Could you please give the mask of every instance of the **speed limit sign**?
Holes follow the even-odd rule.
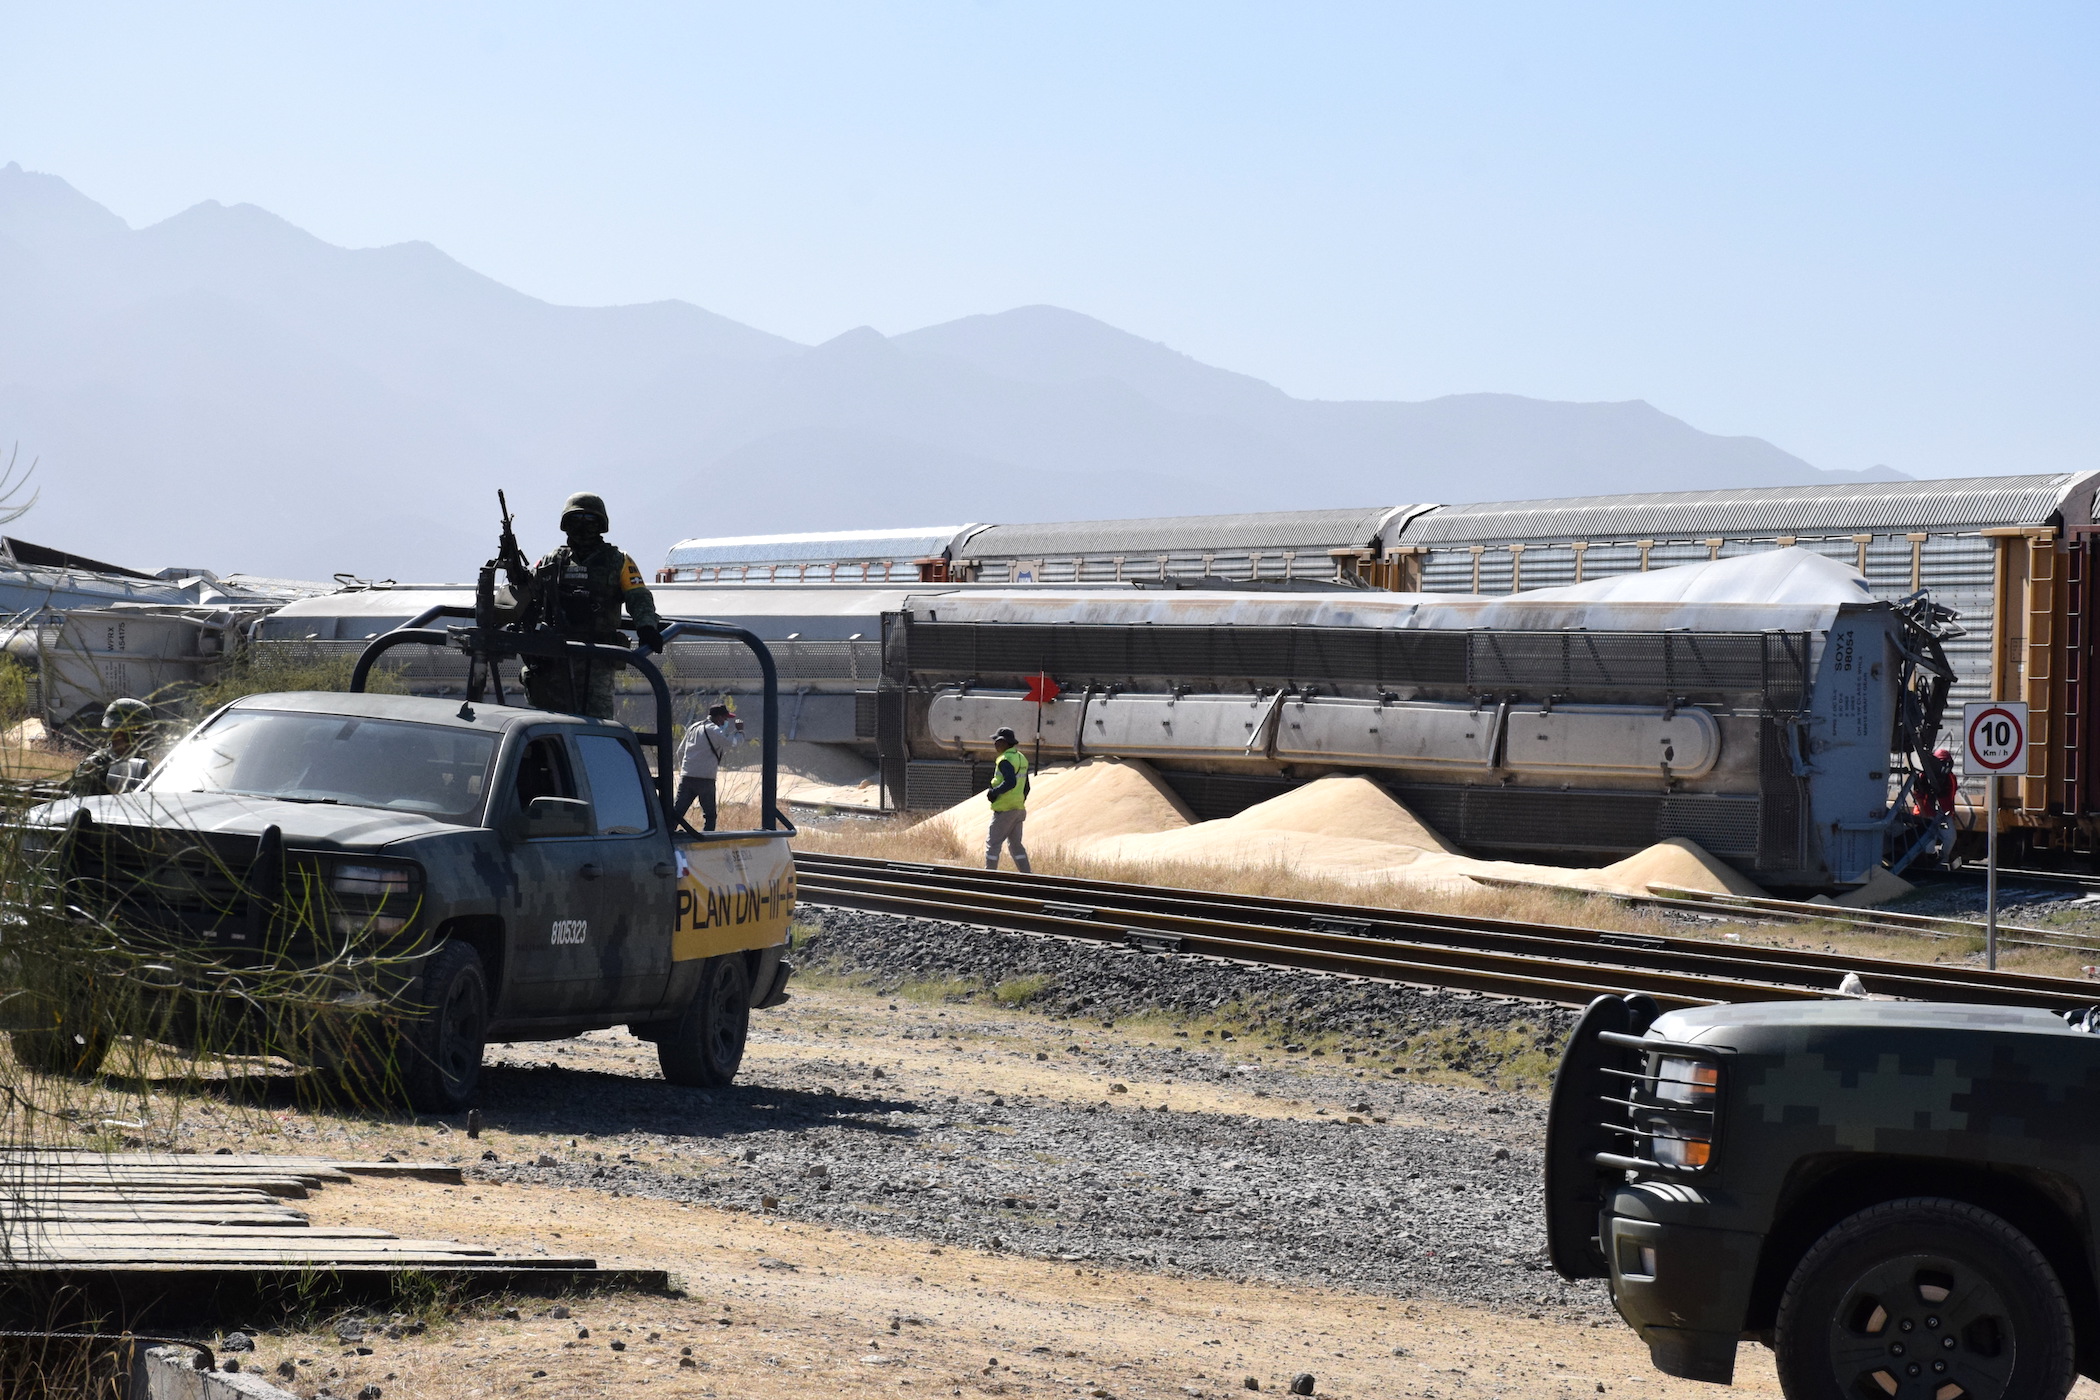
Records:
[[[1965,703],[1963,770],[1970,775],[2028,775],[2028,705],[2010,700]],[[1997,968],[1997,944],[1999,781],[1985,782],[1986,883],[1986,968]]]
[[[1968,702],[1964,707],[1964,771],[1971,774],[1996,774],[2025,775],[2027,768],[2028,707],[2023,701]]]

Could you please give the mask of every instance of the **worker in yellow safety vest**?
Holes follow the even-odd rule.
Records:
[[[1023,873],[1030,873],[1030,861],[1023,842],[1023,828],[1026,816],[1025,805],[1029,787],[1028,764],[1012,728],[1002,727],[992,736],[995,749],[994,777],[987,794],[992,813],[985,854],[986,870],[997,870],[1002,844],[1010,849],[1016,868]]]

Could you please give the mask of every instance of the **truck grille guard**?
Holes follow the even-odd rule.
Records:
[[[66,897],[93,914],[170,931],[206,935],[223,927],[245,928],[254,900],[240,873],[254,864],[259,841],[183,832],[179,839],[159,840],[133,829],[91,822],[83,809],[67,834],[62,872]]]
[[[1644,1058],[1643,1067],[1635,1071],[1601,1064],[1597,1073],[1606,1081],[1619,1081],[1628,1097],[1613,1097],[1606,1083],[1596,1098],[1603,1111],[1599,1126],[1608,1134],[1629,1138],[1643,1147],[1668,1140],[1705,1142],[1711,1155],[1719,1150],[1720,1121],[1718,1075],[1723,1055],[1711,1048],[1607,1031],[1598,1036],[1601,1043]],[[1666,1060],[1714,1064],[1717,1077],[1708,1095],[1712,1107],[1666,1101],[1661,1094],[1666,1083],[1699,1088],[1699,1081],[1661,1078],[1662,1064]],[[1600,1169],[1696,1178],[1705,1174],[1709,1167],[1664,1163],[1651,1152],[1643,1157],[1600,1151],[1593,1160]],[[1695,1130],[1693,1134],[1659,1132],[1639,1125],[1645,1121],[1660,1127],[1679,1125]]]
[[[1587,1007],[1572,1034],[1555,1077],[1550,1107],[1544,1190],[1549,1256],[1556,1271],[1568,1279],[1609,1277],[1609,1263],[1599,1236],[1599,1219],[1611,1192],[1632,1173],[1694,1182],[1707,1176],[1721,1144],[1721,1096],[1718,1083],[1726,1053],[1715,1048],[1651,1039],[1644,1034],[1660,1013],[1651,997],[1636,995],[1599,997]],[[1706,1104],[1667,1101],[1659,1092],[1668,1084],[1705,1087],[1704,1080],[1659,1079],[1663,1059],[1713,1065],[1716,1073]],[[1654,1145],[1663,1139],[1707,1144],[1705,1164],[1659,1161]]]
[[[272,824],[258,836],[190,830],[164,830],[96,821],[84,807],[75,811],[48,852],[48,897],[74,918],[123,928],[128,934],[167,940],[169,948],[210,948],[222,955],[269,957],[290,954],[371,952],[388,943],[398,953],[411,937],[421,896],[420,877],[409,864],[374,856],[351,863],[395,865],[410,873],[402,896],[362,897],[333,885],[331,873],[344,859],[327,853],[287,847],[280,828]]]

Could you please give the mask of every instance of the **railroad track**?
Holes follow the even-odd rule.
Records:
[[[801,852],[796,852],[798,898],[807,903],[1060,936],[1154,952],[1172,952],[1578,1006],[1601,994],[1647,993],[1666,1007],[1834,996],[1848,973],[1858,975],[1868,994],[1920,1000],[2030,1006],[2056,1011],[2100,1003],[2100,987],[2067,979],[1857,957],[1463,916],[1195,891]]]
[[[2080,891],[2086,893],[2100,893],[2100,874],[2038,869],[2001,867],[1999,873],[2000,885],[2036,885]],[[1987,878],[1983,866],[1963,865],[1947,869],[1939,869],[1929,872],[1933,876],[1966,883],[1983,884]]]

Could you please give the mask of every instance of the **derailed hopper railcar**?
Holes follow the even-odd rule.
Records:
[[[1830,888],[1865,881],[1908,819],[1907,785],[1929,759],[1951,673],[1933,632],[1930,604],[1875,601],[1852,570],[1796,549],[1498,599],[1375,592],[1291,595],[1198,591],[1124,594],[1021,590],[921,595],[887,621],[877,725],[887,784],[912,808],[940,807],[984,786],[995,729],[1010,725],[1042,763],[1111,756],[1149,760],[1200,816],[1217,816],[1329,772],[1367,772],[1435,827],[1470,849],[1535,858],[1615,858],[1672,836],[1687,836],[1768,886]],[[1056,682],[1055,699],[1029,698],[1038,677]]]
[[[1558,498],[1444,506],[1409,519],[1387,551],[1428,591],[1496,595],[1786,548],[1809,550],[1859,569],[1874,597],[1894,602],[1923,588],[1959,619],[1943,646],[1955,676],[1948,704],[1987,699],[2025,700],[2034,718],[2030,772],[2000,779],[2000,819],[2017,860],[2023,848],[2090,856],[2100,824],[2100,718],[2092,697],[2100,590],[2094,511],[2100,473],[2082,472]],[[1985,788],[1981,777],[1963,779],[1957,821],[1980,855]],[[1941,741],[1960,754],[1959,725],[1950,725]]]

